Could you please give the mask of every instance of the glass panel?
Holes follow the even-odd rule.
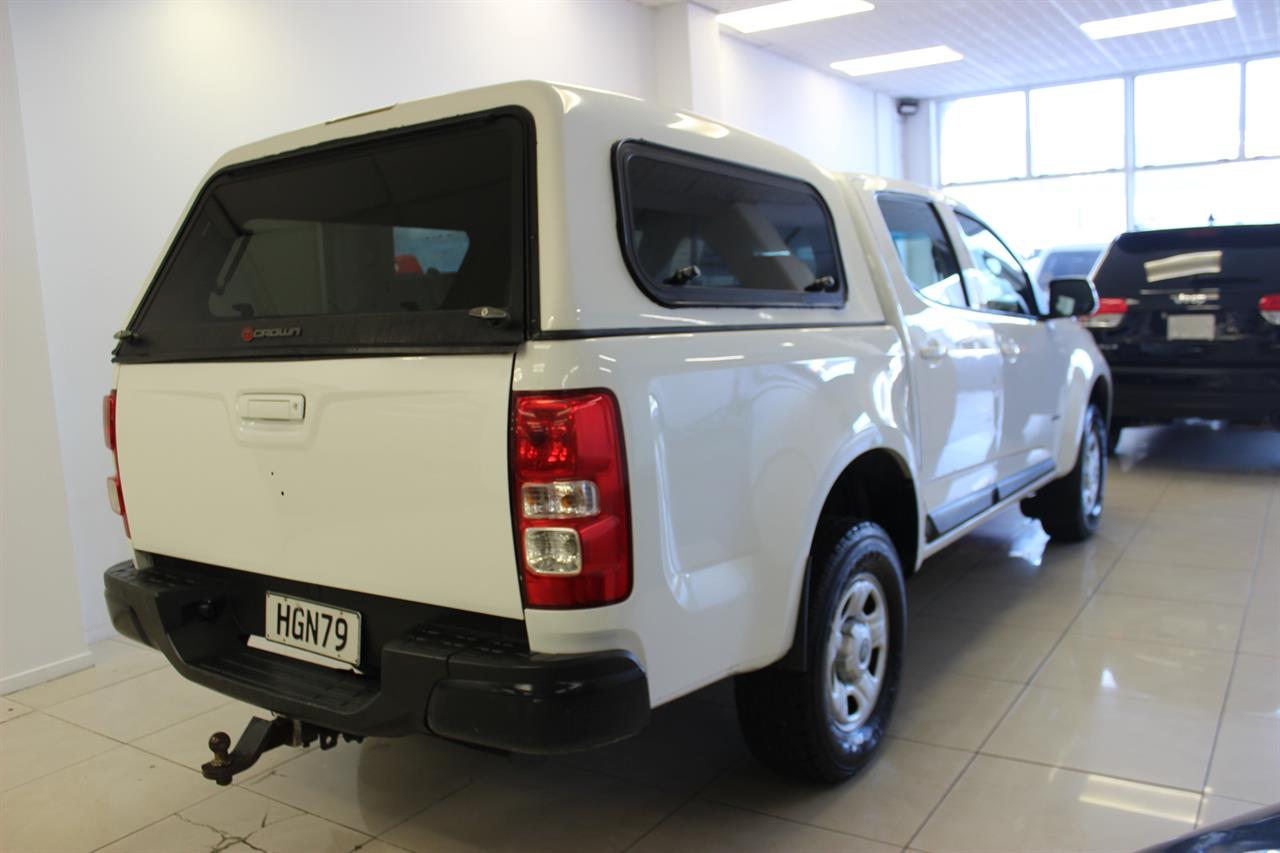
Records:
[[[490,339],[488,324],[467,319],[467,310],[480,306],[517,310],[524,278],[523,122],[505,115],[482,124],[470,122],[315,152],[304,152],[214,178],[201,195],[149,297],[139,321],[140,346],[185,351],[187,347],[243,350],[241,334],[259,321],[291,319],[307,322],[273,327],[298,328],[296,346],[333,347],[449,344]]]
[[[1254,61],[1246,64],[1246,119],[1245,152],[1248,157],[1280,155],[1280,57]]]
[[[1097,171],[1124,168],[1124,82],[1120,78],[1079,84],[1030,90],[1031,143],[1032,171],[1036,175]]]
[[[1137,76],[1135,83],[1135,129],[1136,165],[1143,166],[1212,161],[1237,157],[1239,152],[1240,85],[1240,65],[1228,64]]]
[[[1027,172],[1026,149],[1026,93],[1018,92],[959,99],[942,104],[940,145],[941,177],[943,183],[982,181],[1024,176]]]
[[[1085,276],[1090,273],[1102,252],[1104,247],[1100,246],[1088,247],[1069,247],[1051,250],[1040,257],[1036,279],[1036,284],[1046,291],[1052,279],[1059,278]]]
[[[841,277],[829,217],[816,192],[803,183],[675,152],[652,152],[634,144],[623,149],[630,250],[646,287],[673,301],[753,303],[839,302]]]
[[[892,195],[880,195],[877,200],[908,279],[916,290],[930,300],[944,304],[963,307],[968,304],[960,278],[958,261],[933,206],[924,200]]]
[[[1030,258],[1045,250],[1062,245],[1107,244],[1127,227],[1124,174],[1112,173],[986,184],[949,188],[948,193],[969,206],[997,228],[1015,250],[1025,258]]]
[[[1012,253],[993,232],[976,220],[962,214],[957,214],[957,220],[974,263],[975,281],[970,282],[971,287],[977,285],[975,296],[979,307],[1004,313],[1035,314],[1038,310],[1028,277]]]
[[[1253,226],[1177,229],[1127,234],[1116,241],[1097,271],[1096,282],[1100,294],[1107,296],[1141,297],[1144,293],[1162,289],[1217,288],[1228,301],[1256,310],[1258,297],[1273,292],[1274,272],[1280,265],[1280,225],[1251,225]],[[1232,294],[1253,294],[1242,300]]]
[[[1135,177],[1135,223],[1139,230],[1196,226],[1268,223],[1280,222],[1280,200],[1275,192],[1280,183],[1280,160],[1261,160],[1139,172]]]

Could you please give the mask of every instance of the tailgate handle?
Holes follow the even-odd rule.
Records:
[[[302,422],[305,412],[305,399],[303,395],[293,394],[254,394],[252,395],[241,395],[238,400],[237,409],[242,420],[260,421]]]

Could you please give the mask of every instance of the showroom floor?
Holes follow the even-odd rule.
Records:
[[[908,586],[912,619],[906,679],[887,746],[874,764],[850,784],[824,789],[783,780],[755,765],[738,737],[729,686],[721,683],[657,711],[651,728],[630,743],[561,761],[519,762],[426,739],[375,740],[325,751],[276,750],[227,790],[198,777],[208,735],[219,728],[237,735],[253,709],[182,681],[155,652],[112,639],[95,646],[96,667],[4,698],[0,710],[0,847],[5,851],[364,851],[484,849],[663,850],[745,849],[883,851],[1130,850],[1280,799],[1280,433],[1184,428],[1129,430],[1112,469],[1102,534],[1084,546],[1047,546],[1039,525],[1010,512],[931,562]]]

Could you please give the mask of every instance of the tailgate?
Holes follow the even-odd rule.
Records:
[[[135,549],[273,576],[506,617],[522,618],[521,597],[512,536],[507,461],[512,355],[502,353],[398,358],[123,365],[119,371],[117,421],[120,466]]]
[[[1094,276],[1100,297],[1124,300],[1126,310],[1118,327],[1095,331],[1109,361],[1116,364],[1160,366],[1270,368],[1280,367],[1280,326],[1268,322],[1260,309],[1261,299],[1280,293],[1280,226],[1241,226],[1127,234],[1116,240]]]
[[[527,115],[514,106],[335,143],[223,169],[206,182],[126,330],[119,335],[116,419],[121,481],[135,548],[145,551],[304,582],[506,617],[522,616],[509,495],[508,436],[513,354],[525,338],[524,305],[536,264],[532,239],[532,130]]]

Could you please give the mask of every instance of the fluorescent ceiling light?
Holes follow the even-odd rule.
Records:
[[[874,4],[865,0],[784,0],[784,1],[717,15],[717,21],[743,33],[752,33],[874,10]]]
[[[1224,20],[1235,17],[1236,13],[1232,0],[1215,0],[1208,2],[1151,12],[1086,22],[1079,25],[1087,36],[1096,40]]]
[[[935,46],[927,48],[877,55],[846,60],[831,63],[832,68],[852,76],[860,76],[946,63],[963,59],[963,55],[947,46]]]

